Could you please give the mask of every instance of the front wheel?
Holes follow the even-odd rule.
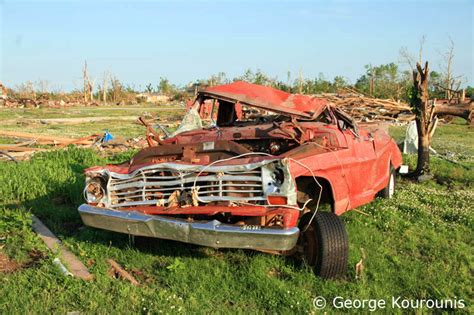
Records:
[[[348,262],[348,237],[342,220],[336,215],[330,212],[317,212],[314,219],[308,227],[308,224],[314,213],[308,213],[303,216],[300,222],[299,226],[301,230],[299,242],[299,246],[303,253],[303,257],[307,264],[311,266],[315,274],[325,279],[337,278],[346,274]]]
[[[389,181],[386,187],[383,189],[378,193],[378,196],[387,199],[391,199],[393,196],[395,191],[396,181],[395,175],[395,171],[392,166],[390,166],[389,171]]]

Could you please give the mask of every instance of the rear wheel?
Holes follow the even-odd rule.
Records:
[[[390,166],[389,171],[389,181],[386,187],[383,189],[378,193],[378,196],[387,199],[391,199],[393,196],[395,191],[396,181],[395,175],[395,171],[392,166]]]
[[[347,272],[348,256],[348,237],[342,220],[336,215],[330,212],[317,212],[315,217],[309,226],[307,226],[314,213],[308,213],[303,216],[299,225],[301,230],[299,242],[299,246],[303,253],[303,257],[307,264],[312,267],[315,274],[325,279],[337,278],[343,276]]]

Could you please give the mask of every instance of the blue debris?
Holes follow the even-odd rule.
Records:
[[[102,142],[105,143],[106,143],[114,139],[113,135],[108,132],[108,130],[106,130],[103,137]]]

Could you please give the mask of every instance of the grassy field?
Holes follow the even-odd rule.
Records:
[[[433,147],[443,154],[451,155],[461,164],[456,164],[434,157],[432,162],[435,179],[421,184],[400,179],[394,200],[379,200],[360,208],[366,215],[352,211],[343,216],[350,239],[350,265],[346,278],[336,281],[324,281],[314,276],[308,268],[295,259],[244,250],[218,250],[161,240],[134,240],[125,235],[83,227],[76,209],[82,203],[83,169],[89,166],[124,160],[130,153],[125,153],[106,159],[89,150],[72,148],[65,150],[38,154],[30,161],[18,163],[0,163],[0,252],[26,266],[12,273],[0,273],[0,313],[12,314],[29,313],[65,313],[75,311],[87,313],[241,313],[317,313],[312,304],[313,297],[322,296],[329,301],[335,297],[390,300],[393,296],[411,299],[463,299],[468,307],[463,310],[472,313],[473,255],[474,146],[472,129],[460,124],[442,125],[437,132]],[[63,277],[52,263],[53,257],[31,230],[31,213],[37,215],[89,268],[96,279],[90,282]],[[138,279],[142,286],[136,288],[125,281],[112,278],[108,275],[107,258],[115,259]],[[358,280],[355,276],[355,265],[362,257],[365,252],[364,272]],[[389,131],[398,139],[403,138],[404,127],[394,127]],[[406,157],[410,164],[414,164],[414,157]],[[336,310],[329,305],[325,310],[331,312]],[[83,132],[92,133],[88,126]],[[389,305],[385,311],[393,313]]]
[[[161,106],[146,104],[141,105],[127,106],[78,107],[74,107],[61,109],[49,108],[32,109],[26,108],[0,109],[0,120],[2,123],[2,130],[27,132],[50,135],[66,135],[72,137],[76,137],[87,136],[93,134],[102,134],[106,130],[117,136],[126,137],[132,137],[143,136],[144,132],[144,127],[140,124],[134,123],[134,117],[145,116],[159,117],[163,120],[167,120],[174,121],[181,118],[184,113],[184,107],[180,105],[176,104],[172,106]],[[79,122],[75,121],[58,123],[47,121],[50,119],[74,119],[95,118],[100,117],[106,119],[99,122]],[[4,139],[0,139],[0,143],[7,141]],[[120,119],[125,118],[129,119],[125,121]]]

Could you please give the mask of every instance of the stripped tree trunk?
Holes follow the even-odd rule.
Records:
[[[436,125],[437,118],[435,116],[435,104],[434,102],[430,104],[428,91],[429,69],[428,62],[426,62],[423,69],[419,63],[417,63],[416,68],[413,72],[413,77],[414,81],[413,92],[410,102],[410,104],[415,115],[418,135],[418,154],[416,170],[412,173],[410,175],[414,177],[418,177],[422,175],[430,173],[430,144],[434,129]]]
[[[102,94],[103,102],[106,103],[107,101],[107,86],[108,76],[108,72],[104,72],[103,85],[103,96]]]
[[[89,87],[88,80],[87,65],[87,61],[85,61],[83,69],[83,95],[84,103],[87,103],[88,101],[88,95]]]

